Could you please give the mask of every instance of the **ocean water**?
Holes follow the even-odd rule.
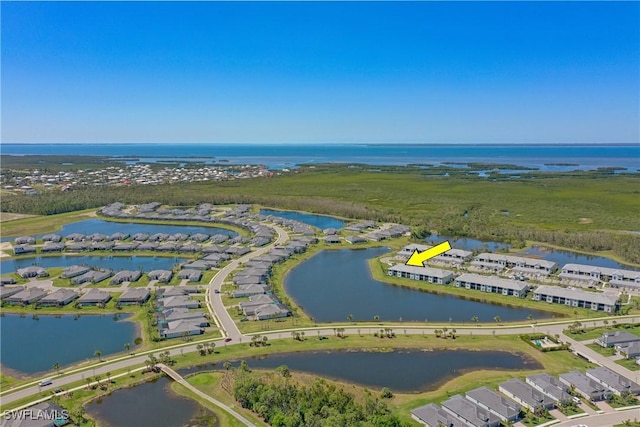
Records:
[[[271,168],[278,169],[304,164],[325,163],[362,163],[374,165],[402,165],[420,163],[434,165],[450,162],[460,163],[481,162],[508,164],[537,168],[544,171],[592,170],[601,167],[618,167],[633,171],[640,171],[640,145],[467,145],[450,144],[432,145],[381,144],[209,144],[199,143],[167,144],[136,143],[132,144],[2,144],[1,154],[24,155],[32,154],[47,155],[96,155],[100,156],[134,158],[147,162],[165,161],[170,158],[182,161],[198,161],[212,163],[224,161],[233,164],[263,164]]]

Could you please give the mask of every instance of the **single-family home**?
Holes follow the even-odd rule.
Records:
[[[6,298],[25,290],[25,286],[3,286],[1,287],[0,288],[0,300],[4,300]]]
[[[4,298],[4,303],[11,305],[28,305],[38,301],[47,295],[47,291],[41,288],[35,287],[30,287],[32,288],[27,288],[19,292]]]
[[[201,303],[197,300],[192,299],[187,296],[181,296],[176,296],[164,297],[158,300],[158,305],[164,309],[175,308],[199,308]]]
[[[81,306],[93,306],[101,304],[106,304],[111,298],[111,293],[98,289],[93,288],[95,289],[91,289],[77,299],[77,304]]]
[[[91,268],[87,266],[74,265],[64,268],[60,276],[62,278],[72,278],[74,277],[79,276],[88,272],[92,269]]]
[[[269,319],[286,317],[291,314],[289,310],[279,304],[265,304],[256,308],[254,316],[256,320],[264,320]]]
[[[191,282],[197,282],[201,280],[202,276],[202,272],[198,270],[190,269],[184,269],[178,272],[178,278],[182,280],[187,280]]]
[[[45,242],[41,248],[41,252],[60,252],[64,251],[66,247],[64,243],[60,242],[56,242],[48,241],[49,242]]]
[[[419,422],[424,424],[429,427],[440,427],[444,426],[449,427],[469,427],[467,423],[460,420],[447,411],[432,403],[411,410],[412,418]]]
[[[25,268],[21,268],[17,270],[17,274],[21,277],[24,278],[45,277],[49,276],[48,272],[43,268],[38,266],[30,266]]]
[[[264,294],[268,291],[268,287],[266,285],[254,284],[252,285],[246,285],[238,286],[238,289],[232,292],[232,297],[236,298],[254,296],[252,295]]]
[[[412,279],[413,280],[426,281],[439,284],[448,284],[455,276],[453,272],[447,270],[425,267],[410,266],[405,264],[397,264],[389,268],[388,273],[389,276],[393,276]]]
[[[486,387],[480,387],[466,393],[465,397],[476,405],[489,411],[506,423],[515,422],[519,419],[522,408],[518,403],[506,398],[492,390]]]
[[[150,281],[151,280],[156,280],[161,283],[168,283],[171,279],[173,276],[173,272],[170,270],[152,270],[154,271],[150,271],[147,275]]]
[[[37,249],[33,246],[29,245],[14,245],[13,247],[14,255],[26,254],[31,253],[35,253]]]
[[[160,334],[165,338],[176,338],[185,336],[198,335],[204,333],[204,329],[196,324],[195,324],[187,319],[183,319],[170,322],[168,322],[167,327],[163,329],[161,329]]]
[[[473,403],[471,400],[467,399],[460,395],[454,395],[449,399],[441,403],[444,410],[450,413],[455,417],[473,427],[498,427],[500,424],[500,418],[492,412]]]
[[[118,298],[118,302],[124,305],[133,304],[137,304],[141,305],[148,301],[151,295],[149,290],[145,288],[127,288]]]
[[[78,293],[72,290],[68,289],[59,289],[47,295],[38,301],[38,305],[43,306],[64,306],[70,303],[79,297]]]
[[[604,348],[609,348],[614,347],[620,345],[629,344],[635,342],[640,342],[640,337],[627,331],[617,331],[613,332],[605,332],[594,342]]]
[[[140,279],[143,273],[139,270],[125,270],[117,272],[111,279],[110,283],[114,285],[119,285],[125,282],[134,282]]]

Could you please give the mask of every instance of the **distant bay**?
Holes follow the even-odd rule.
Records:
[[[602,167],[626,168],[628,172],[640,171],[640,145],[616,145],[612,144],[590,145],[486,144],[432,144],[428,145],[384,144],[209,144],[202,143],[167,144],[136,143],[127,144],[2,144],[2,155],[67,155],[102,156],[147,162],[161,162],[169,159],[187,162],[242,164],[263,164],[276,170],[301,164],[328,163],[360,163],[374,165],[390,165],[425,164],[436,165],[452,163],[456,166],[461,163],[491,163],[510,164],[547,171],[593,170]]]

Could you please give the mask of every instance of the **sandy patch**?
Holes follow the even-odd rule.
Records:
[[[0,244],[0,258],[7,257],[9,257],[12,256],[3,251],[12,251],[13,247],[11,243],[9,242],[3,242],[1,243]]]
[[[0,222],[5,222],[19,219],[35,217],[38,215],[20,214],[16,213],[0,212]]]
[[[593,223],[593,219],[591,218],[579,218],[578,221],[579,224],[588,224]]]

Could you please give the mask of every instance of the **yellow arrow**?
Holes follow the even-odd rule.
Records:
[[[441,254],[451,249],[451,247],[448,241],[446,241],[422,252],[420,252],[416,249],[410,257],[405,265],[422,267],[424,262],[429,259]]]

